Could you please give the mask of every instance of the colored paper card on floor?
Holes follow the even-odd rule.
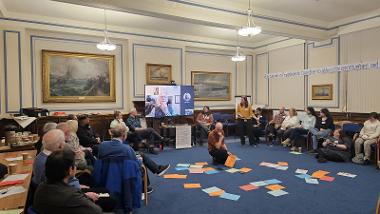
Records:
[[[223,190],[215,186],[212,187],[207,188],[203,189],[202,190],[202,191],[209,194],[210,193],[216,192],[219,191]]]
[[[308,170],[304,169],[298,169],[294,172],[296,173],[301,174],[307,174]]]
[[[218,197],[225,193],[225,191],[223,190],[218,191],[209,193],[209,196],[214,197]]]
[[[176,167],[184,167],[188,168],[190,165],[191,164],[180,163],[176,165],[178,166]]]
[[[204,166],[209,164],[206,162],[196,162],[195,165],[199,165]]]
[[[225,164],[224,164],[226,167],[233,168],[235,164],[236,160],[236,156],[234,155],[229,155],[226,161],[225,160]]]
[[[236,157],[236,161],[242,160],[238,157]]]
[[[285,187],[281,185],[277,184],[273,184],[273,185],[266,186],[265,188],[266,188],[272,191],[285,189]]]
[[[190,189],[201,188],[201,185],[198,183],[185,183],[184,186],[185,189]]]
[[[190,165],[189,169],[190,168],[199,168],[197,169],[202,168],[204,167],[201,165]]]
[[[285,171],[288,169],[288,166],[277,166],[274,168]]]
[[[189,169],[186,167],[176,167],[175,170],[178,171],[184,171]]]
[[[279,180],[275,179],[273,179],[264,181],[267,185],[276,184],[278,184],[283,183]]]
[[[319,178],[323,177],[331,172],[321,170],[317,170],[319,171],[315,171],[314,174],[313,172],[311,176],[315,178]]]
[[[352,178],[355,178],[357,175],[349,173],[344,172],[340,172],[336,174],[338,175]]]
[[[204,173],[209,175],[212,174],[216,174],[221,172],[217,170],[208,170],[210,171],[205,171]]]
[[[240,171],[240,170],[235,168],[231,168],[227,170],[224,171],[231,173],[235,173]]]
[[[244,167],[240,169],[240,172],[243,173],[247,173],[251,171],[252,171],[252,169],[247,167]]]
[[[224,193],[220,196],[218,197],[225,199],[235,201],[239,200],[240,196],[238,195],[227,193],[226,192]]]
[[[295,176],[302,179],[307,179],[311,178],[311,176],[307,174],[298,174],[296,175]]]
[[[186,179],[187,177],[187,175],[177,174],[166,174],[165,173],[164,178],[169,179]]]
[[[259,186],[264,186],[269,185],[264,181],[258,181],[256,182],[252,182],[249,184],[256,186],[261,187]]]
[[[203,170],[204,172],[209,171],[216,170],[214,168],[210,167],[205,167],[207,168],[203,168]]]
[[[267,166],[272,163],[264,162],[262,162],[258,165],[263,166]]]
[[[245,191],[249,191],[254,190],[260,188],[256,186],[251,184],[247,184],[247,185],[240,186],[239,188]]]
[[[194,174],[202,174],[204,172],[202,168],[189,168],[189,173]]]
[[[288,166],[288,162],[277,162],[278,165],[283,166]]]
[[[333,177],[327,176],[323,176],[325,177],[320,178],[320,180],[330,182],[334,181],[336,179]]]
[[[303,153],[293,151],[292,152],[288,152],[295,155],[301,155]]]
[[[288,192],[281,190],[276,190],[267,192],[268,194],[272,194],[271,195],[276,197],[285,195],[290,194]]]
[[[305,178],[306,183],[311,184],[319,184],[318,180],[317,179],[309,178]]]

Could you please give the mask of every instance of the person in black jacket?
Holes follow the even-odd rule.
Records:
[[[102,141],[90,126],[90,120],[88,116],[86,115],[80,115],[78,118],[78,126],[77,135],[79,139],[79,142],[81,146],[91,148],[92,150],[93,155],[97,156],[98,144]]]
[[[257,118],[257,120],[253,120],[253,129],[254,141],[254,145],[256,145],[258,144],[260,140],[259,137],[264,133],[267,122],[267,121],[266,117],[262,115],[262,110],[261,108],[257,108],[255,111],[255,114]]]
[[[68,213],[73,214],[102,214],[102,209],[98,206],[93,201],[80,191],[68,185],[68,180],[76,174],[75,159],[75,153],[70,150],[61,150],[54,152],[48,156],[45,167],[46,171],[47,182],[39,185],[36,191],[34,198],[33,207],[37,213],[44,214],[48,214],[52,213],[57,214],[64,214]]]
[[[313,150],[311,152],[311,153],[315,153],[318,148],[318,139],[322,138],[325,139],[334,131],[335,127],[334,122],[333,124],[333,119],[328,109],[324,108],[323,107],[320,111],[320,116],[317,118],[315,127],[309,130],[312,135],[313,146]]]

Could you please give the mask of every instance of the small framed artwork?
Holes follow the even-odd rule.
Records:
[[[146,83],[149,84],[170,84],[172,80],[172,67],[171,65],[155,64],[151,64],[147,63],[146,66]]]
[[[320,85],[312,85],[312,100],[332,100],[333,98],[333,84],[324,84]]]

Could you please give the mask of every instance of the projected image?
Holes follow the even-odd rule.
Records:
[[[181,108],[180,103],[177,97],[181,96],[180,86],[146,86],[145,91],[145,117],[156,117],[175,116],[180,114]]]

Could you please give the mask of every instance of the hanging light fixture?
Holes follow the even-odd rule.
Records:
[[[104,19],[105,23],[104,36],[104,40],[102,42],[98,43],[96,47],[101,50],[104,51],[112,51],[116,49],[116,45],[112,43],[111,42],[108,36],[107,22],[106,11],[104,8]]]
[[[256,25],[253,20],[253,13],[251,7],[250,0],[249,1],[249,7],[247,11],[248,20],[247,22],[247,26],[245,26],[239,29],[238,32],[239,35],[247,37],[248,36],[254,36],[261,33],[262,30],[261,27],[257,26]]]
[[[246,60],[246,56],[241,54],[240,52],[239,41],[239,36],[237,33],[237,41],[236,54],[230,58],[232,59],[231,60],[234,62],[241,62]]]

